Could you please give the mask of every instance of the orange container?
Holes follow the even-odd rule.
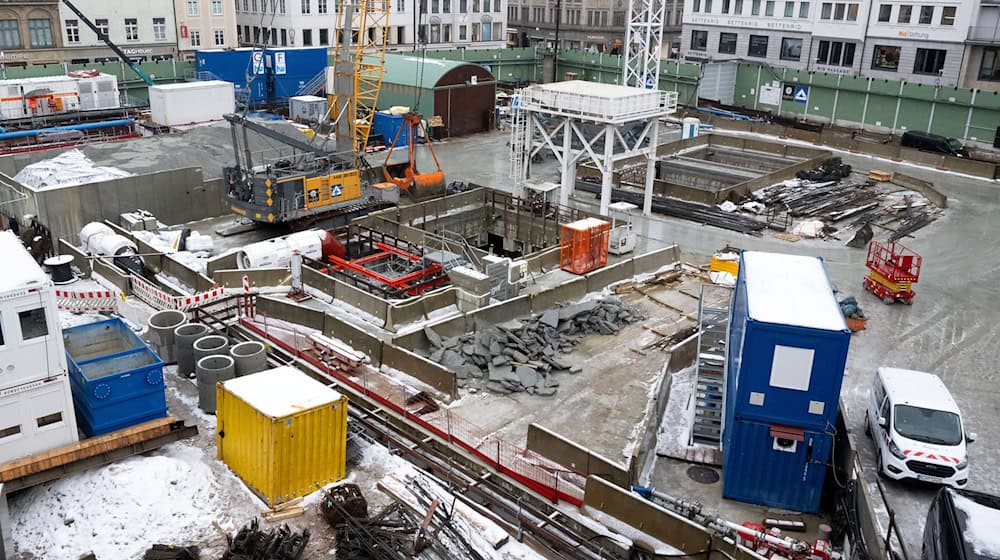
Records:
[[[583,274],[607,265],[610,236],[610,223],[596,218],[586,218],[562,226],[561,235],[560,260],[560,267],[564,270],[577,274]]]

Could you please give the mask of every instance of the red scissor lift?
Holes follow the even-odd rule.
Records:
[[[883,243],[873,240],[869,245],[866,265],[870,271],[864,280],[864,288],[874,294],[888,304],[900,301],[907,305],[912,303],[915,293],[912,289],[912,284],[918,282],[922,261],[921,256],[897,242],[889,242]]]

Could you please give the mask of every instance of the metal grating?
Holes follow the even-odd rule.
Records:
[[[724,414],[726,345],[729,323],[729,302],[731,298],[731,289],[719,286],[703,285],[700,292],[698,322],[699,320],[698,353],[696,361],[695,412],[689,444],[699,444],[716,448],[721,447]],[[725,306],[710,306],[706,304],[706,287],[710,295],[717,290],[726,290]]]

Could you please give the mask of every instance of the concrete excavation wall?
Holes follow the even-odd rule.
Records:
[[[83,225],[90,222],[108,220],[117,223],[120,214],[140,208],[150,211],[165,223],[181,223],[222,215],[228,211],[223,202],[223,180],[204,181],[200,166],[127,177],[81,185],[34,190],[18,185],[8,176],[0,176],[8,185],[0,189],[0,203],[7,203],[6,213],[14,215],[36,214],[40,222],[48,226],[54,238],[75,239]],[[14,191],[9,185],[16,185],[20,193]]]
[[[563,466],[588,476],[593,475],[599,476],[619,486],[626,488],[630,487],[629,473],[627,467],[596,453],[591,450],[537,424],[533,423],[528,426],[526,448],[543,456]]]
[[[660,541],[670,544],[687,554],[708,560],[764,560],[763,557],[743,547],[733,544],[711,534],[706,529],[659,506],[597,476],[591,476],[587,479],[584,498],[584,506],[595,509],[619,520]],[[642,541],[633,537],[634,541],[641,546]]]

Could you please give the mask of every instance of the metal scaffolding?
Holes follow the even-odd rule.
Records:
[[[627,16],[626,41],[624,51],[623,78],[622,84],[627,86],[657,89],[659,78],[662,36],[666,0],[628,0]]]
[[[576,183],[576,167],[579,160],[587,158],[602,172],[600,213],[606,217],[611,199],[613,174],[616,160],[645,156],[647,160],[643,212],[648,215],[651,211],[653,182],[655,175],[655,147],[658,143],[659,119],[676,111],[677,93],[574,80],[526,87],[518,91],[519,107],[515,119],[523,119],[512,127],[511,149],[511,167],[515,196],[524,197],[524,180],[528,177],[532,158],[547,148],[552,152],[561,165],[560,204],[566,205]],[[644,123],[639,134],[623,135],[623,129]]]

